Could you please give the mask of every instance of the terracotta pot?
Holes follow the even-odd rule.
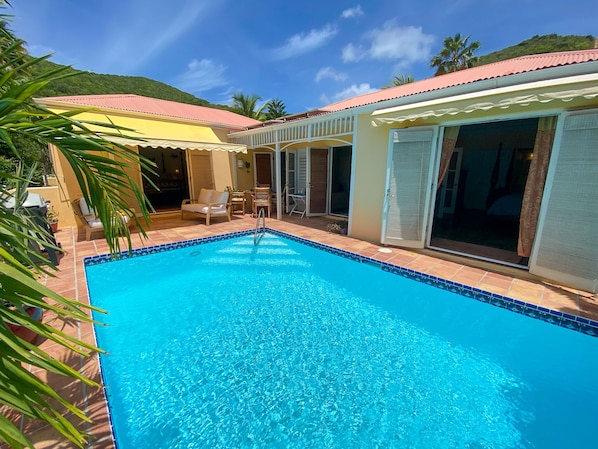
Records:
[[[7,327],[17,336],[26,341],[33,344],[37,341],[39,334],[27,328],[13,324],[7,323]],[[38,321],[41,321],[43,316],[43,309],[36,307],[28,307],[27,311],[30,317]]]
[[[50,226],[52,230],[52,232],[57,232],[58,228],[58,222],[56,221],[57,222],[52,222],[51,221]]]

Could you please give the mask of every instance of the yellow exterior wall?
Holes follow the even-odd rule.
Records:
[[[60,226],[74,226],[78,224],[72,209],[71,201],[75,200],[81,196],[81,190],[78,185],[77,180],[73,171],[60,151],[58,151],[55,147],[51,146],[50,151],[55,173],[55,180],[58,187],[58,202],[52,201],[53,207],[60,207],[60,215],[59,220]]]
[[[76,116],[77,120],[82,120],[112,123],[132,130],[123,133],[131,136],[143,138],[153,138],[214,143],[228,142],[226,129],[214,129],[196,124],[173,120],[169,121],[165,119],[150,116],[134,117],[124,114],[107,114],[100,112],[92,111],[82,113]],[[79,224],[72,210],[71,201],[81,196],[81,192],[74,174],[66,160],[56,148],[50,148],[55,171],[57,187],[47,188],[45,192],[40,191],[43,197],[50,201],[55,210],[59,213],[61,226],[75,226]],[[235,155],[226,151],[212,151],[211,156],[214,179],[214,188],[223,191],[228,186],[234,186],[233,162]],[[138,166],[127,168],[127,172],[141,187],[142,179]],[[130,206],[135,207],[135,200],[132,196],[126,197]],[[67,111],[67,109],[52,108],[53,111],[59,113]],[[138,151],[137,147],[132,147],[134,151]]]
[[[150,116],[138,117],[116,114],[108,114],[92,111],[94,112],[85,112],[76,116],[76,120],[85,120],[109,123],[111,121],[117,125],[131,129],[132,131],[123,133],[136,137],[143,138],[155,138],[183,140],[214,143],[227,142],[226,135],[228,130],[215,130],[209,127],[191,123],[178,122],[173,119],[172,121]],[[54,108],[53,111],[59,113],[65,111]]]

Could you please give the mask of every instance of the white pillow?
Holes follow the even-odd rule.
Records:
[[[229,193],[227,192],[222,192],[214,191],[213,195],[212,196],[211,203],[226,203],[228,200]]]
[[[201,212],[205,214],[207,214],[209,209],[211,214],[221,214],[226,213],[226,206],[224,205],[222,206],[213,206],[210,208],[209,206],[205,206],[201,208]]]
[[[204,189],[202,188],[198,199],[198,203],[205,204],[209,204],[214,191],[210,189]]]
[[[84,198],[79,199],[79,207],[81,211],[82,215],[83,214],[87,221],[93,220],[95,219],[95,215],[94,211],[89,208]]]

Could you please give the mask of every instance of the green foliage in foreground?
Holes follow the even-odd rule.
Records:
[[[82,111],[56,114],[36,104],[32,99],[48,84],[70,76],[63,69],[38,75],[31,75],[44,58],[31,59],[25,52],[22,40],[16,38],[7,27],[7,16],[0,13],[0,141],[18,162],[16,170],[10,165],[1,165],[7,170],[0,173],[4,185],[11,184],[17,189],[9,192],[3,186],[0,192],[0,334],[0,439],[15,448],[34,447],[15,423],[14,417],[22,415],[29,419],[46,422],[79,447],[84,447],[88,439],[73,423],[73,416],[84,421],[89,421],[84,412],[61,396],[48,385],[30,372],[29,367],[45,370],[52,374],[89,385],[98,386],[95,382],[39,348],[16,336],[8,325],[17,325],[37,333],[39,339],[48,339],[65,348],[73,356],[88,356],[100,350],[29,316],[28,309],[38,307],[66,321],[92,321],[90,310],[98,310],[52,291],[37,281],[43,276],[53,276],[56,268],[49,260],[45,260],[35,249],[44,246],[60,251],[53,243],[51,237],[22,204],[26,198],[26,189],[31,183],[35,167],[27,167],[28,161],[18,144],[23,139],[56,146],[73,170],[84,196],[104,224],[106,239],[113,254],[121,249],[119,235],[123,235],[128,248],[132,247],[129,228],[116,218],[121,211],[132,216],[143,237],[143,227],[149,223],[148,202],[139,186],[127,171],[132,166],[153,172],[151,162],[124,146],[112,144],[109,136],[122,136],[126,130],[110,124],[79,121],[76,116]],[[141,221],[128,204],[127,198],[133,198],[142,212]],[[10,194],[16,196],[15,208],[7,208],[3,202]],[[0,9],[6,9],[6,1],[0,0]]]

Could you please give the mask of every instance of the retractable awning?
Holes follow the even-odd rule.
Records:
[[[456,116],[462,114],[469,114],[476,111],[487,111],[495,108],[506,109],[515,106],[528,106],[539,103],[547,103],[555,101],[569,102],[579,98],[592,99],[598,96],[598,86],[592,86],[578,89],[554,90],[531,93],[506,92],[498,93],[479,92],[473,94],[461,95],[434,100],[414,103],[377,110],[372,113],[374,127],[378,123],[399,123],[421,119],[427,119],[445,116]]]
[[[131,146],[135,146],[157,148],[166,148],[190,150],[221,151],[225,151],[237,153],[247,153],[247,146],[242,144],[220,143],[203,142],[168,139],[144,138],[139,140],[124,138],[113,136],[115,137],[108,137],[107,139],[116,143]]]

